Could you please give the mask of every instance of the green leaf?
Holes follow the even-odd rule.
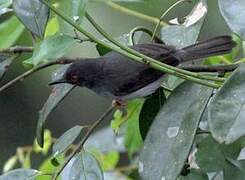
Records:
[[[7,172],[8,171],[9,171],[14,168],[18,161],[18,159],[17,155],[15,155],[11,157],[4,163],[3,169],[3,173]]]
[[[189,82],[185,82],[177,87],[169,97],[156,117],[147,135],[142,152],[140,155],[139,170],[143,179],[151,180],[160,179],[176,179],[180,173],[185,163],[191,149],[198,126],[208,101],[212,92],[211,88],[206,87]]]
[[[225,164],[225,157],[222,152],[218,143],[210,136],[207,137],[201,141],[201,143],[196,146],[198,146],[198,150],[196,154],[196,161],[199,167],[205,172],[212,172],[221,171],[223,168]]]
[[[202,170],[204,172],[211,172],[222,171],[225,166],[227,158],[228,159],[237,159],[238,156],[243,146],[244,139],[239,140],[230,145],[220,144],[216,141],[209,135],[203,139],[199,142],[197,144],[198,149],[196,155],[196,161],[198,165]]]
[[[51,146],[53,142],[52,135],[51,136],[51,131],[47,129],[44,130],[44,136],[43,134],[44,139],[44,143],[42,149],[39,145],[38,146],[37,139],[34,140],[33,149],[34,152],[38,153],[42,153],[43,155],[47,155],[47,153],[48,153]]]
[[[75,158],[70,168],[71,169],[65,170],[68,172],[64,172],[62,173],[67,173],[69,178],[66,179],[73,179],[78,180],[82,179],[93,180],[103,180],[103,173],[100,167],[98,162],[94,157],[94,156],[87,152],[83,151],[82,152],[75,156]],[[63,179],[65,180],[65,178],[61,178]]]
[[[190,45],[196,42],[197,39],[207,13],[207,4],[206,0],[200,0],[198,4],[194,7],[191,13],[187,16],[185,21],[183,24],[179,25],[175,25],[163,27],[161,31],[161,36],[163,41],[167,44],[173,45],[177,47],[178,48],[182,48],[186,46]]]
[[[13,0],[13,7],[16,15],[31,32],[40,37],[43,37],[45,32],[46,25],[48,21],[49,15],[49,8],[43,3],[39,0]]]
[[[106,153],[103,153],[96,149],[89,150],[89,152],[98,160],[103,171],[111,171],[115,168],[118,163],[120,157],[119,156],[119,152],[115,151],[110,151]]]
[[[15,42],[19,37],[22,33],[24,29],[24,27],[15,16],[12,16],[12,17],[7,20],[6,20],[0,24],[0,32],[1,36],[0,41],[0,48],[2,49],[7,48],[14,44]]]
[[[122,124],[126,122],[127,119],[123,117],[123,112],[120,110],[116,110],[113,116],[113,120],[111,122],[111,127],[115,133],[118,133],[120,128]]]
[[[11,55],[13,56],[6,54],[0,54],[0,80],[1,80],[8,69],[13,60],[18,56],[16,55]]]
[[[243,0],[235,0],[237,1],[229,0],[219,0],[219,6],[221,13],[223,16],[228,25],[232,31],[238,34],[244,39],[245,39],[245,20],[244,22],[245,16],[245,10],[244,12],[245,6],[245,1]]]
[[[156,92],[146,99],[140,113],[139,118],[139,126],[142,139],[144,140],[151,125],[154,119],[158,112],[159,111],[166,100],[163,89],[161,88],[159,88]]]
[[[66,84],[58,84],[56,85],[55,85],[48,99],[39,113],[39,117],[37,127],[37,133],[36,131],[37,140],[38,144],[42,147],[43,147],[44,141],[43,134],[44,128],[44,124],[47,119],[49,115],[58,105],[72,90],[75,86],[74,85]],[[70,65],[66,65],[61,68],[55,73],[54,74],[53,80],[60,79],[61,75],[62,77],[64,73],[69,66]]]
[[[245,110],[244,112],[245,104],[245,100],[244,96],[245,90],[245,65],[241,63],[240,67],[235,70],[230,77],[223,86],[216,94],[213,98],[208,107],[208,120],[211,132],[214,138],[221,143],[225,143],[228,144],[233,142],[244,135],[245,135]]]
[[[73,19],[81,24],[83,21],[85,15],[88,2],[88,0],[72,0],[72,15]],[[78,16],[78,20],[77,18]]]
[[[14,11],[10,8],[8,8],[12,3],[12,1],[10,0],[0,0],[0,16],[6,13]]]
[[[49,20],[45,31],[45,37],[51,36],[56,34],[57,32],[58,34],[59,29],[59,25],[57,17],[53,17],[53,18]]]
[[[83,128],[82,126],[75,126],[65,132],[61,137],[57,139],[53,146],[53,156],[57,156],[57,155],[62,153],[67,150],[67,149],[75,140],[80,134]]]
[[[227,161],[224,168],[224,180],[241,180],[245,179],[245,161],[243,160],[237,161],[233,160],[235,161]]]
[[[16,169],[12,171],[11,171],[0,176],[0,180],[22,180],[26,179],[31,180],[35,180],[35,178],[39,175],[39,171],[32,169]]]
[[[12,3],[12,1],[10,0],[0,0],[0,11],[5,8],[9,7]]]
[[[100,56],[102,56],[110,52],[112,50],[110,49],[109,49],[99,44],[96,44],[96,48]]]
[[[139,115],[143,105],[144,100],[142,99],[137,99],[128,103],[126,108],[127,110],[127,114],[125,118],[127,119],[127,128],[125,134],[125,146],[130,156],[131,155],[136,152],[142,147],[143,143],[140,132],[139,127]]]
[[[61,57],[71,48],[75,41],[73,38],[67,35],[59,34],[55,34],[55,35],[47,37],[47,38],[37,44],[36,44],[33,55],[31,58],[24,61],[24,64],[28,66],[28,65],[35,66],[41,63],[46,61],[53,60],[57,59]]]
[[[48,158],[43,161],[38,169],[39,169],[39,171],[46,173],[48,173],[52,174],[56,172],[56,170],[60,167],[53,166],[51,162],[51,158]],[[47,176],[41,175],[37,177],[36,180],[47,180]],[[58,161],[62,164],[64,160],[64,156],[59,156],[58,159]]]
[[[182,176],[179,178],[177,179],[180,180],[209,180],[208,175],[199,170],[193,170],[195,169],[191,170],[189,174],[186,176]]]

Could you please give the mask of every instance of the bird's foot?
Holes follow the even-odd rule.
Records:
[[[112,101],[112,105],[116,107],[125,107],[126,106],[126,102],[122,100],[118,99],[116,99]]]
[[[127,104],[126,103],[125,101],[117,99],[116,99],[112,101],[112,105],[118,108],[118,111],[119,109],[122,113],[122,117],[123,117],[127,116],[127,112],[126,108],[125,108]]]

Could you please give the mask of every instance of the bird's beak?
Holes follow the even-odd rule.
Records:
[[[64,79],[57,79],[59,80],[52,81],[48,84],[51,86],[52,85],[64,83],[66,83],[68,82]]]

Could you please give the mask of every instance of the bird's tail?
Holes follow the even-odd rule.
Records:
[[[208,40],[202,41],[192,45],[186,47],[176,52],[176,56],[182,61],[187,61],[197,59],[205,58],[207,57],[220,55],[229,53],[233,50],[231,49],[236,46],[236,42],[232,40],[232,37],[230,36],[219,36]]]

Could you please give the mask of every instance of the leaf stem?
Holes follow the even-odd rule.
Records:
[[[34,73],[43,69],[54,65],[63,64],[68,64],[74,62],[75,59],[61,58],[57,60],[52,62],[49,62],[33,68],[16,77],[16,78],[10,81],[1,87],[0,88],[0,93],[17,82],[21,81],[26,78],[33,74]]]
[[[29,53],[33,52],[34,48],[31,46],[14,46],[12,47],[4,49],[2,49],[1,48],[0,53],[22,53],[26,52],[24,53]]]
[[[157,25],[155,26],[151,40],[152,42],[154,40],[154,36],[155,36],[160,25],[163,20],[164,17],[175,7],[180,4],[184,2],[192,2],[189,0],[180,0],[178,1],[169,7],[161,16],[158,21]]]
[[[94,131],[108,115],[115,109],[116,105],[117,104],[112,103],[112,104],[102,115],[98,120],[94,122],[87,132],[83,138],[79,143],[77,146],[69,156],[66,160],[57,171],[54,175],[52,179],[52,180],[56,180],[62,171],[65,167],[70,161],[83,147],[85,143],[89,137]]]
[[[140,31],[143,32],[147,33],[150,37],[155,37],[153,39],[155,43],[165,44],[160,38],[155,35],[153,36],[153,32],[150,30],[146,28],[141,26],[138,26],[134,28],[130,31],[129,35],[130,33],[130,44],[135,45],[134,39],[135,33]]]

